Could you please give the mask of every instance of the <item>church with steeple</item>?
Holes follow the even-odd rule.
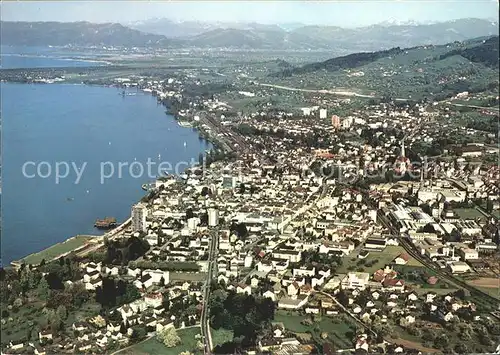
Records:
[[[403,175],[407,172],[410,162],[408,158],[406,157],[405,146],[405,140],[404,137],[401,143],[401,149],[400,156],[396,159],[395,166],[395,172],[401,175]]]

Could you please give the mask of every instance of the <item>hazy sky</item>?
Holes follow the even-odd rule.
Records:
[[[119,22],[123,23],[148,19],[165,17],[176,20],[226,21],[270,23],[281,23],[300,22],[310,24],[328,24],[348,27],[368,25],[390,20],[406,21],[413,20],[421,22],[434,21],[443,21],[470,17],[498,19],[498,0],[478,0],[474,1],[462,0],[447,1],[443,0],[417,0],[413,1],[399,0],[378,1],[374,0],[356,1],[341,0],[337,1],[180,1],[106,1],[95,0],[91,1],[59,1],[55,2],[43,1],[21,2],[23,1],[1,1],[1,12],[2,20],[11,21],[62,21]]]

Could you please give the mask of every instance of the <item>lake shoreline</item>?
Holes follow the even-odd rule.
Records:
[[[71,86],[76,85],[94,87],[109,88],[122,89],[129,92],[134,91],[142,94],[146,96],[151,96],[157,98],[157,104],[159,104],[166,108],[165,112],[167,116],[171,116],[175,121],[179,122],[179,118],[169,111],[168,107],[165,101],[160,100],[153,92],[144,91],[139,88],[125,88],[119,85],[106,85],[78,83],[71,83],[59,82],[53,84],[60,85],[69,85]],[[18,268],[23,264],[24,259],[34,256],[42,254],[58,246],[63,245],[79,237],[80,235],[70,237],[62,242],[58,242],[38,251],[29,254],[17,260],[10,261],[10,267]],[[185,128],[190,128],[198,133],[198,137],[210,143],[214,149],[223,149],[223,147],[219,146],[218,142],[212,139],[211,135],[201,135],[202,131],[199,126],[186,127],[179,124],[180,127]],[[72,249],[50,259],[54,260],[72,253],[87,245],[83,244],[75,247],[75,249]],[[97,238],[101,239],[103,235],[93,235],[87,237]],[[43,85],[43,83],[30,83],[34,85]],[[17,84],[30,84],[28,83],[14,83]],[[149,195],[147,192],[145,196]],[[46,85],[50,85],[48,82]],[[48,263],[50,260],[46,260]],[[185,169],[191,168],[189,167]]]
[[[47,247],[36,249],[30,252],[26,255],[22,257],[18,257],[10,260],[2,261],[4,268],[7,264],[11,264],[13,262],[18,262],[27,257],[31,255],[39,253],[52,247],[59,244],[63,243],[76,237],[72,236],[63,240],[48,244]],[[65,86],[77,86],[94,87],[110,89],[113,87],[117,89],[119,88],[115,86],[111,86],[92,84],[85,84],[69,83],[61,82],[56,85]],[[199,141],[201,137],[205,141],[205,145],[211,141],[200,135],[200,131],[197,130],[197,137]],[[141,199],[135,199],[130,201],[130,205],[127,207],[130,207]],[[164,108],[165,106],[163,103],[156,99],[156,105],[161,104]],[[180,126],[173,116],[172,121],[182,128],[188,128]],[[206,148],[201,150],[200,154],[204,154],[206,152]],[[140,180],[137,185],[139,191],[140,190],[141,184]],[[193,159],[197,158],[195,154],[190,157]],[[16,83],[8,82],[8,84],[19,84],[21,83]],[[41,84],[33,83],[37,86]],[[153,95],[143,95],[146,96],[155,96]],[[86,233],[86,230],[81,232]],[[215,146],[214,144],[210,149]],[[181,157],[177,158],[182,160]],[[144,94],[148,94],[145,91]],[[118,91],[116,94],[119,95]],[[166,118],[169,120],[171,118]],[[162,112],[165,114],[165,111]]]

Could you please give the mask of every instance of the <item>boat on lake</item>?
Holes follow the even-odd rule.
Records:
[[[116,218],[112,217],[107,217],[103,219],[97,219],[94,225],[95,228],[102,229],[109,229],[117,226],[117,222]]]

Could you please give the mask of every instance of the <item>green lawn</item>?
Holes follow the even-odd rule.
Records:
[[[305,317],[293,312],[289,315],[287,311],[275,311],[274,322],[281,322],[287,330],[297,333],[304,333],[311,329],[312,327],[301,324],[301,321],[305,319]]]
[[[194,353],[200,353],[200,351],[196,349],[198,340],[194,337],[200,333],[200,328],[196,327],[183,329],[176,331],[181,338],[181,344],[172,348],[167,348],[154,337],[143,342],[137,344],[120,353],[122,355],[178,355],[182,352],[188,351]]]
[[[332,341],[337,347],[344,348],[351,348],[353,345],[351,341],[350,342],[351,334],[349,333],[355,333],[356,329],[356,325],[344,321],[336,322],[332,319],[323,317],[323,319],[319,322],[319,326],[320,332],[328,332],[328,339]]]
[[[69,252],[88,243],[93,237],[85,236],[77,236],[67,240],[64,242],[56,244],[48,248],[37,253],[32,254],[18,261],[28,264],[39,264],[44,258],[47,262],[61,255]]]
[[[192,272],[171,272],[170,275],[170,280],[173,281],[205,281],[206,279],[206,273],[202,272],[196,272],[198,273]]]
[[[233,331],[224,329],[222,328],[216,330],[212,328],[210,329],[212,338],[213,346],[216,347],[217,345],[221,345],[227,342],[229,342],[233,340]]]
[[[277,311],[274,318],[274,322],[284,323],[285,329],[294,333],[311,333],[316,339],[321,340],[320,335],[324,332],[328,333],[328,339],[334,343],[338,348],[345,348],[352,347],[352,342],[350,341],[351,335],[350,333],[354,333],[356,329],[356,325],[342,318],[331,318],[326,316],[322,316],[320,321],[316,322],[311,325],[305,325],[300,323],[309,316],[300,315],[294,312],[290,313],[286,311]]]
[[[382,251],[370,251],[368,256],[364,259],[357,258],[358,254],[353,254],[343,260],[343,264],[338,268],[337,273],[346,273],[352,271],[367,272],[371,274],[377,270],[382,269],[387,265],[391,264],[396,257],[405,252],[404,248],[400,246],[388,246]],[[410,258],[407,266],[422,266],[417,260]],[[370,266],[365,266],[370,264],[374,264]]]
[[[417,260],[411,257],[410,258],[407,264],[406,265],[410,267],[423,267],[423,265]]]
[[[476,209],[474,208],[458,208],[453,210],[460,218],[465,219],[471,219],[482,218],[482,219],[486,218],[483,214]]]
[[[393,328],[395,333],[391,334],[392,339],[393,338],[399,338],[410,341],[415,342],[421,342],[421,341],[420,337],[409,334],[404,328],[397,324],[394,324]]]

